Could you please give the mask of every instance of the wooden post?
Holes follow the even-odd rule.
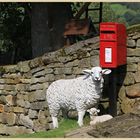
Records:
[[[109,82],[109,114],[113,116],[113,117],[117,115],[117,74],[116,76],[117,72],[117,69],[115,68],[110,70],[112,70],[112,71],[110,75]]]

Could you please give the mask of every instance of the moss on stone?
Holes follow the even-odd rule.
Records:
[[[133,25],[127,28],[127,32],[128,34],[136,32],[140,32],[140,24],[135,24],[137,25]]]

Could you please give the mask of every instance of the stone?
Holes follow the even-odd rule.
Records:
[[[135,99],[131,99],[126,97],[122,100],[121,105],[121,109],[123,113],[129,113],[134,111],[134,105],[136,101]]]
[[[133,49],[127,48],[127,56],[132,56],[130,57],[135,56],[140,57],[140,48]]]
[[[91,68],[92,67],[99,66],[99,55],[94,56],[90,57]]]
[[[16,122],[16,114],[14,113],[10,113],[12,112],[8,113],[4,112],[0,114],[0,122],[4,124],[6,124],[10,126],[14,125]]]
[[[5,83],[5,79],[0,79],[0,84],[4,84]]]
[[[136,63],[140,62],[140,57],[127,57],[127,64]]]
[[[6,123],[11,126],[15,124],[16,122],[16,114],[14,113],[5,113],[7,114],[2,117],[6,118]]]
[[[140,71],[140,63],[138,63],[137,68],[138,66],[137,70]]]
[[[15,112],[12,110],[14,110],[12,106],[9,106],[5,105],[4,107],[4,111],[8,113],[13,112]]]
[[[30,116],[26,116],[22,114],[21,114],[19,118],[19,124],[20,124],[28,128],[31,128],[32,130],[33,126],[33,121],[28,117]]]
[[[118,116],[115,117],[110,120],[104,122],[96,125],[96,127],[91,127],[89,131],[87,133],[94,138],[119,138],[117,139],[122,138],[139,138],[140,136],[139,129],[140,125],[139,120],[140,120],[140,116],[139,114],[129,113],[127,114],[125,114]]]
[[[41,101],[43,102],[35,102],[31,103],[31,105],[30,109],[35,110],[42,110],[46,108],[47,106],[48,108],[47,102],[45,101]]]
[[[55,78],[54,74],[47,74],[45,77],[47,82],[51,82],[55,80]]]
[[[82,74],[83,68],[74,67],[73,70],[73,74],[78,75],[78,74]]]
[[[51,123],[52,122],[52,118],[51,117],[47,117],[46,119],[47,123]]]
[[[64,74],[64,68],[55,68],[54,70],[54,74],[58,74],[56,75],[60,74]]]
[[[99,50],[92,50],[90,53],[91,56],[99,55]]]
[[[129,86],[126,87],[126,94],[130,97],[140,97],[140,83],[139,83]]]
[[[42,124],[38,121],[40,120],[34,120],[34,131],[37,132],[41,131],[45,131],[49,129],[49,125],[47,124]]]
[[[3,68],[6,74],[7,73],[16,73],[17,71],[17,65],[7,65],[9,66],[5,65],[7,66],[3,66]]]
[[[26,109],[30,108],[30,104],[29,101],[25,101],[25,107]]]
[[[5,90],[6,89],[8,91],[14,91],[15,89],[15,85],[0,85],[0,90]]]
[[[127,46],[131,48],[135,48],[136,47],[136,43],[135,40],[131,39],[130,39],[128,40],[127,41]]]
[[[60,68],[64,66],[64,64],[62,63],[49,63],[51,64],[47,65],[47,68]]]
[[[140,39],[138,39],[136,45],[136,47],[140,47]]]
[[[31,71],[30,71],[26,73],[23,73],[23,78],[29,79],[30,78],[31,80],[32,76]]]
[[[20,79],[20,82],[24,84],[30,84],[31,80],[32,79]]]
[[[28,84],[17,84],[16,87],[16,91],[29,91],[30,87],[30,85]]]
[[[35,119],[39,116],[37,116],[37,111],[29,109],[28,115],[30,119]]]
[[[44,85],[42,84],[34,84],[36,85],[31,85],[30,87],[30,91],[33,91],[40,90],[44,89]]]
[[[31,61],[26,61],[22,62],[19,62],[17,65],[19,71],[22,72],[26,73],[26,72],[30,71],[29,62]]]
[[[129,71],[126,75],[125,79],[124,80],[124,85],[126,85],[127,86],[135,83],[134,76],[134,74],[130,72]]]
[[[25,134],[29,134],[33,133],[32,129],[27,129],[26,127],[20,126],[8,126],[1,124],[0,125],[0,134],[3,135],[16,135]]]
[[[38,91],[31,92],[28,94],[28,98],[29,102],[33,102],[38,101],[46,100],[46,91],[44,90],[36,90]]]
[[[38,119],[45,119],[46,118],[45,113],[45,111],[40,110],[38,114]]]
[[[118,95],[118,99],[120,102],[121,104],[121,101],[125,99],[126,97],[125,89],[126,91],[125,86],[122,86],[119,91]]]
[[[44,70],[46,68],[43,66],[39,67],[37,67],[32,69],[31,72],[32,75],[34,75],[34,74]]]
[[[127,67],[127,72],[136,72],[137,70],[137,64],[128,64]]]
[[[49,52],[51,53],[47,53],[42,56],[42,60],[45,65],[52,63],[54,63],[59,62],[56,57],[56,52]]]
[[[54,123],[49,123],[48,126],[49,124],[49,129],[52,129],[50,130],[54,129],[53,124]]]
[[[38,58],[35,58],[31,60],[30,59],[29,65],[31,69],[38,67],[43,65],[43,62],[41,57],[36,57]]]
[[[78,58],[77,57],[76,55],[74,56],[68,56],[62,57],[58,57],[59,62],[62,63],[66,63],[74,60]],[[80,55],[79,56],[80,58]]]
[[[52,74],[53,73],[53,69],[51,68],[45,68],[46,75],[47,74]]]
[[[0,113],[3,112],[4,112],[4,105],[2,104],[0,104]]]
[[[2,77],[3,78],[16,79],[20,78],[18,79],[22,78],[21,73],[19,71],[18,73],[14,73],[10,74],[9,73],[7,74],[3,74]]]
[[[71,67],[78,66],[79,62],[77,59],[71,62],[66,63],[65,66],[67,68]]]
[[[18,100],[17,101],[17,105],[21,107],[30,108],[30,103],[27,101],[25,101],[22,99]]]
[[[88,67],[86,68],[91,67],[90,58],[83,58],[85,59],[81,59],[79,62],[78,67],[83,68],[84,67]]]
[[[5,79],[5,83],[8,84],[16,84],[20,83],[20,79],[18,78],[14,79]]]
[[[24,113],[25,111],[25,109],[21,107],[13,107],[13,112],[16,113]]]
[[[140,82],[140,71],[138,71],[134,74],[134,78],[137,84],[138,83]]]
[[[15,97],[11,95],[10,95],[6,96],[5,100],[6,98],[6,103],[9,105],[15,105]]]
[[[6,96],[1,95],[0,98],[0,103],[2,104],[6,104],[7,103],[6,98]]]
[[[43,68],[43,70],[38,72],[32,75],[37,78],[47,75],[46,74],[46,72]]]
[[[72,68],[64,68],[64,74],[72,74]]]
[[[12,91],[0,90],[0,95],[16,95],[18,93],[16,91]]]
[[[132,38],[133,39],[135,40],[140,38],[140,34],[135,34],[137,35],[133,35]]]
[[[65,78],[68,79],[72,79],[77,77],[74,75],[66,75]]]
[[[55,80],[64,79],[65,79],[66,76],[63,74],[59,75],[55,75]]]

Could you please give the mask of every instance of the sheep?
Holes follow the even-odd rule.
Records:
[[[51,117],[52,117],[53,125],[54,128],[58,128],[58,121],[57,117],[60,109],[75,110],[79,111],[78,112],[78,123],[80,127],[83,126],[83,118],[85,114],[86,110],[92,107],[97,105],[101,96],[101,94],[103,86],[103,80],[104,82],[103,76],[104,74],[108,74],[112,71],[108,69],[103,69],[100,67],[93,67],[90,71],[89,69],[83,70],[83,73],[84,75],[77,78],[71,79],[63,79],[55,81],[48,87],[46,94],[46,96]]]
[[[101,110],[94,108],[90,108],[92,109],[88,109],[87,112],[89,112],[91,121],[90,120],[90,125],[92,125],[92,126],[98,123],[100,123],[104,122],[113,118],[111,115],[107,114],[101,116],[97,116],[100,111]]]

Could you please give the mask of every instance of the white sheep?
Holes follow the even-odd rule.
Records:
[[[94,108],[90,108],[92,109],[88,109],[87,112],[89,112],[91,121],[90,120],[90,125],[92,125],[92,126],[98,123],[100,123],[104,122],[113,118],[111,115],[107,114],[101,116],[97,116],[100,111],[101,110]]]
[[[100,99],[103,86],[103,74],[108,74],[112,71],[108,69],[101,70],[103,69],[100,67],[94,67],[90,70],[83,70],[83,72],[85,75],[74,79],[60,80],[58,80],[52,83],[49,87],[46,93],[46,96],[48,103],[49,108],[53,123],[53,127],[56,128],[58,128],[58,121],[57,117],[60,109],[75,110],[75,108],[78,112],[78,122],[79,126],[82,126],[83,124],[83,118],[85,114],[86,110],[94,106],[96,106]]]

